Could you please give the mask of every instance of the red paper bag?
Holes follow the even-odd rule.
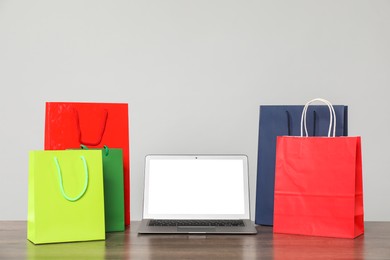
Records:
[[[85,145],[91,148],[101,148],[105,145],[114,148],[121,148],[123,152],[124,178],[125,224],[130,225],[130,205],[129,150],[129,131],[128,104],[124,103],[96,103],[46,102],[45,133],[45,150],[79,149],[80,145]]]
[[[327,100],[315,99],[306,104],[302,114],[301,127],[301,137],[283,136],[277,137],[274,206],[274,233],[284,233],[345,238],[354,238],[364,233],[363,191],[362,178],[361,137],[330,137],[332,121],[333,121],[333,132],[335,128],[335,116],[333,108]],[[330,117],[329,137],[303,137],[303,128],[306,129],[305,116],[308,105],[315,101],[322,101],[329,105]]]

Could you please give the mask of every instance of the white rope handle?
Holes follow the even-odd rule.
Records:
[[[305,136],[308,136],[308,134],[306,122],[306,116],[307,110],[310,104],[316,101],[322,102],[326,104],[328,106],[330,115],[330,120],[328,132],[328,137],[331,137],[332,130],[332,123],[333,125],[333,134],[332,136],[335,137],[336,127],[336,116],[334,108],[332,104],[328,101],[324,99],[320,98],[316,98],[307,102],[303,109],[301,117],[301,138],[303,135],[303,128],[305,131]]]

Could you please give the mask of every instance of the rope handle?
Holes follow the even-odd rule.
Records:
[[[103,148],[105,152],[105,156],[108,156],[109,154],[109,150],[108,146],[104,145]],[[86,146],[82,144],[81,146],[80,144],[80,148],[84,150],[88,150],[89,148]]]
[[[320,98],[316,98],[307,102],[303,109],[301,117],[301,137],[303,137],[303,128],[305,131],[305,136],[308,136],[308,134],[306,122],[306,115],[308,108],[310,104],[316,101],[319,101],[324,103],[328,106],[330,115],[330,119],[328,133],[328,137],[331,137],[332,131],[332,124],[333,126],[333,133],[332,137],[335,137],[336,127],[336,116],[334,108],[332,104],[328,101],[324,99]]]
[[[89,180],[89,176],[87,164],[86,160],[84,156],[80,156],[80,157],[83,162],[85,177],[84,186],[80,194],[74,197],[73,198],[68,196],[65,192],[63,184],[61,169],[59,163],[58,159],[55,155],[54,159],[57,170],[59,181],[60,190],[63,197],[67,200],[71,202],[74,202],[80,199],[85,193],[87,189]]]
[[[108,116],[108,112],[105,108],[104,113],[104,119],[101,128],[99,139],[95,141],[97,142],[88,142],[84,140],[83,139],[80,124],[80,117],[78,112],[75,108],[74,110],[75,114],[78,133],[79,139],[79,143],[82,144],[93,146],[99,145],[101,142],[103,138],[104,133],[106,128]]]

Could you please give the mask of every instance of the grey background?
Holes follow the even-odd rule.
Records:
[[[129,102],[131,150],[131,216],[133,220],[141,219],[141,210],[144,155],[151,153],[243,153],[249,156],[252,206],[252,217],[254,213],[259,106],[263,104],[303,104],[310,99],[318,97],[326,98],[334,104],[345,104],[349,106],[349,134],[362,136],[365,214],[366,220],[390,220],[389,130],[390,36],[390,1],[316,1],[308,0],[258,1],[228,0],[104,1],[0,0],[0,48],[1,124],[0,131],[2,150],[0,158],[0,220],[26,220],[27,214],[28,150],[43,149],[45,101]]]

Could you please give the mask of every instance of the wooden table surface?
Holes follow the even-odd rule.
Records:
[[[125,232],[107,233],[106,241],[101,241],[66,243],[39,245],[34,245],[26,239],[26,221],[0,221],[0,259],[225,259],[276,259],[280,260],[301,259],[390,259],[390,222],[365,222],[365,234],[355,239],[342,239],[279,234],[272,234],[272,227],[257,226],[259,233],[255,235],[137,235],[137,228],[139,222],[132,222]]]

